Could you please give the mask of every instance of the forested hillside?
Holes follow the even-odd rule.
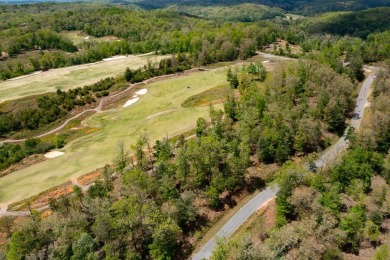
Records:
[[[163,53],[187,53],[201,65],[218,61],[234,60],[238,57],[244,59],[254,54],[254,50],[259,47],[270,43],[276,39],[274,26],[262,26],[255,24],[246,25],[241,23],[236,24],[190,18],[171,11],[136,11],[113,7],[84,11],[75,10],[70,12],[65,10],[52,13],[25,14],[32,8],[34,12],[36,7],[27,5],[22,7],[6,6],[0,6],[3,10],[0,37],[0,51],[4,51],[9,57],[5,56],[0,63],[0,79],[7,79],[34,71],[93,62],[119,54],[144,53],[156,51]],[[76,46],[60,32],[80,30],[89,35],[97,37],[110,36],[118,37],[118,41],[106,42],[83,42]],[[18,59],[18,55],[26,53],[28,57]],[[32,54],[28,50],[38,50],[41,52]]]
[[[308,19],[304,25],[309,33],[326,33],[340,35],[349,35],[349,36],[365,38],[370,34],[376,32],[382,32],[390,29],[390,8],[375,8],[361,11],[346,13],[330,13],[314,18]]]
[[[228,6],[208,6],[174,5],[167,7],[168,10],[170,10],[202,18],[209,19],[229,21],[244,22],[252,22],[270,19],[277,17],[281,18],[285,16],[282,9],[276,8],[271,8],[263,5],[253,4],[240,4],[242,5]]]
[[[284,10],[306,15],[310,15],[332,11],[353,11],[382,6],[390,6],[390,0],[370,0],[372,1],[356,0],[347,2],[338,0],[331,0],[327,1],[319,0],[305,0],[301,1],[295,0],[233,0],[226,1],[222,0],[213,1],[205,0],[198,1],[188,0],[150,0],[132,1],[128,1],[133,3],[146,8],[160,8],[169,5],[176,4],[188,6],[188,5],[199,6],[224,6],[235,5],[245,3],[252,3],[261,4],[273,7],[278,7]]]

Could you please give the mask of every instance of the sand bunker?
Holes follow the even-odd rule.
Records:
[[[139,95],[144,95],[149,91],[146,89],[142,89],[138,91],[134,94]]]
[[[102,60],[104,61],[111,61],[121,59],[123,59],[127,57],[125,56],[121,55],[123,56],[115,56],[110,58],[106,58]]]
[[[123,106],[123,107],[127,107],[135,103],[139,100],[139,97],[137,97],[132,99],[131,99],[126,102]]]
[[[56,151],[52,151],[50,152],[49,152],[44,155],[45,157],[51,159],[49,158],[53,158],[64,155],[65,154],[64,152]]]

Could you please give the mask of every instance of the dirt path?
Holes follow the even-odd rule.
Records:
[[[95,184],[93,183],[87,185],[83,185],[78,182],[76,178],[72,178],[71,181],[72,185],[80,187],[84,192],[88,190],[90,186],[91,186]]]

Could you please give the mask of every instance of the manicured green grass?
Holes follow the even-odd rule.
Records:
[[[107,163],[111,163],[115,155],[118,141],[123,140],[127,148],[134,143],[141,134],[146,133],[149,137],[152,144],[158,139],[164,138],[166,134],[171,137],[195,128],[197,117],[208,117],[208,107],[201,107],[183,108],[181,105],[187,98],[226,83],[226,69],[193,73],[189,75],[173,78],[151,84],[147,86],[149,92],[136,103],[126,108],[118,108],[95,114],[86,121],[87,125],[92,128],[96,127],[100,130],[74,140],[63,148],[65,155],[36,164],[11,174],[0,179],[0,203],[12,203],[34,195],[50,188],[66,182],[73,178],[85,174],[103,166]],[[153,117],[147,117],[158,113],[161,115]],[[160,113],[168,110],[170,113]]]
[[[152,55],[140,57],[134,56],[129,56],[125,58],[82,65],[56,69],[53,69],[39,74],[35,74],[9,80],[0,82],[0,103],[8,100],[21,98],[32,95],[37,95],[49,92],[55,92],[57,89],[66,90],[92,84],[104,78],[114,76],[121,75],[127,67],[134,69],[145,66],[148,60],[155,61],[161,60],[164,56],[157,56]]]

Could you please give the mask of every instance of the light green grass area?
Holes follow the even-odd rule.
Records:
[[[65,31],[61,33],[75,44],[77,45],[83,42],[99,41],[100,42],[108,41],[112,41],[121,40],[118,38],[113,36],[109,36],[97,38],[86,34],[81,31]]]
[[[285,18],[290,19],[291,17],[291,20],[296,20],[302,18],[304,18],[304,16],[290,13],[288,13],[284,15],[287,17]]]
[[[157,56],[153,55],[143,56],[134,56],[130,55],[123,58],[82,65],[56,69],[54,69],[36,74],[29,75],[5,81],[0,82],[0,103],[8,100],[21,98],[32,95],[42,94],[48,92],[55,92],[57,89],[66,90],[92,84],[104,78],[108,77],[121,75],[127,67],[134,69],[141,67],[147,64],[148,60],[156,63],[166,56]]]
[[[138,102],[128,107],[115,109],[96,114],[86,120],[86,124],[90,127],[95,127],[100,130],[71,142],[62,149],[66,154],[56,158],[50,159],[15,172],[0,179],[0,203],[12,203],[30,197],[43,191],[104,166],[107,163],[111,163],[115,155],[118,141],[123,140],[127,148],[134,143],[141,134],[146,133],[149,137],[152,144],[158,139],[164,138],[166,134],[171,137],[195,128],[197,117],[208,117],[209,107],[201,107],[183,108],[181,105],[187,98],[226,83],[226,68],[216,70],[193,73],[189,75],[176,77],[147,85],[148,93],[140,98]]]

